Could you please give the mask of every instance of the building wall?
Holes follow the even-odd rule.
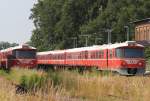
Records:
[[[145,23],[136,25],[135,30],[135,41],[150,41],[150,23],[148,22],[149,23]]]

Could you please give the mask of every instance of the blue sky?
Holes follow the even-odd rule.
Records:
[[[0,5],[0,41],[7,41],[11,43],[14,42],[22,44],[30,40],[31,35],[34,27],[32,20],[29,20],[29,17],[31,13],[30,9],[32,8],[34,3],[36,3],[36,0],[1,0]]]

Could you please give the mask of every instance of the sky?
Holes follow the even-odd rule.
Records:
[[[34,28],[33,21],[28,19],[31,13],[30,9],[31,9],[36,2],[36,0],[0,0],[1,1],[0,4],[0,41],[6,41],[12,43],[17,43],[22,44],[30,40],[31,34],[32,36],[32,31]]]

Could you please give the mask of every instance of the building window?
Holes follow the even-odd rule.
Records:
[[[147,27],[148,39],[149,41],[150,39],[150,27]]]
[[[144,27],[144,40],[148,39],[146,37],[146,27]]]
[[[137,32],[136,36],[136,40],[140,40],[139,39],[140,35],[139,37],[140,32],[139,34],[139,29],[136,29],[136,34]]]

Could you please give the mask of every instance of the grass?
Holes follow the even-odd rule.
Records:
[[[0,101],[59,101],[55,99],[57,99],[61,96],[59,95],[63,95],[62,91],[63,92],[64,92],[62,88],[61,87],[57,87],[57,88],[53,86],[50,80],[48,82],[46,75],[46,73],[42,71],[33,70],[25,69],[14,68],[9,72],[7,72],[3,70],[0,70],[0,92]],[[16,85],[15,87],[14,83],[23,87],[27,89],[28,91],[27,93],[21,94],[22,93],[16,94]],[[63,99],[62,101],[64,101]]]
[[[61,88],[60,87],[58,91],[58,89],[56,90],[52,85],[49,89],[49,86],[47,89],[47,93],[42,93],[45,92],[40,90],[34,93],[35,94],[28,93],[20,95],[21,94],[16,94],[15,88],[14,86],[10,84],[10,82],[4,79],[2,80],[1,78],[0,83],[1,83],[0,88],[0,101],[59,101],[59,97],[61,96],[61,92],[63,92]],[[64,101],[66,100],[62,100],[60,101]]]
[[[43,86],[46,81],[45,75],[47,74],[42,71],[33,70],[25,69],[14,68],[9,72],[7,72],[3,70],[0,70],[0,75],[4,77],[8,80],[17,85],[19,85],[25,88],[25,89],[32,90],[36,88],[41,88],[41,86]]]
[[[80,74],[76,71],[58,71],[56,72],[50,71],[47,73],[41,71],[21,69],[15,69],[13,70],[8,75],[5,71],[0,71],[0,75],[7,78],[7,80],[5,79],[0,80],[0,84],[1,82],[0,88],[0,100],[5,101],[35,101],[33,100],[40,101],[149,101],[150,91],[150,77],[136,76],[128,77],[116,75],[114,75],[110,73],[86,72],[82,74]],[[15,88],[9,83],[7,83],[11,80],[24,84],[29,89],[34,88],[36,89],[38,84],[39,85],[37,90],[33,93],[29,92],[25,94],[21,95],[16,94],[15,92]],[[44,81],[44,84],[40,84],[43,83]],[[5,81],[2,83],[1,83],[3,81]]]
[[[135,77],[137,76],[129,77],[124,77],[122,76],[109,74],[105,75],[97,75],[91,76],[91,73],[86,73],[82,75],[75,72],[61,71],[60,73],[56,72],[55,76],[51,76],[54,73],[51,73],[50,78],[54,81],[57,87],[58,85],[58,84],[68,92],[70,97],[72,98],[76,98],[84,100],[97,101],[149,101],[150,89],[150,85],[149,87],[150,82],[150,78],[148,77]]]

